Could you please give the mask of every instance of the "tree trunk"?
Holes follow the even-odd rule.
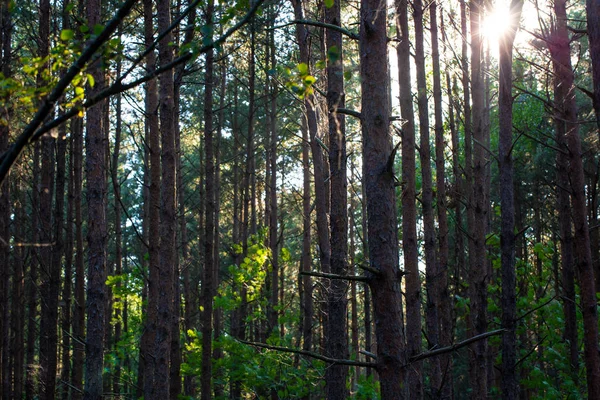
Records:
[[[437,7],[437,1],[433,1],[430,6],[430,23],[432,58],[434,114],[435,120],[435,149],[437,213],[438,219],[438,239],[437,270],[433,280],[433,294],[435,306],[438,310],[439,342],[441,346],[449,346],[452,341],[452,325],[451,321],[452,305],[448,285],[448,270],[449,250],[448,237],[449,233],[446,197],[446,187],[445,154],[446,142],[444,136],[441,74],[439,48]],[[440,386],[433,388],[433,393],[443,399],[448,399],[452,397],[451,384],[451,356],[445,355],[439,358],[441,379]]]
[[[584,327],[584,359],[586,370],[588,397],[592,399],[600,399],[600,355],[598,351],[598,326],[597,305],[595,287],[586,204],[584,174],[581,145],[577,120],[577,112],[575,98],[574,76],[571,64],[569,40],[567,25],[566,0],[556,0],[554,4],[554,10],[556,17],[556,24],[548,40],[548,44],[552,57],[555,76],[555,102],[558,113],[556,120],[557,124],[564,124],[564,128],[557,129],[558,134],[565,133],[564,138],[558,137],[556,141],[564,141],[567,147],[568,155],[568,177],[570,184],[572,207],[572,215],[575,232],[575,249],[577,254],[576,265],[580,282],[582,311]]]
[[[55,140],[51,135],[47,135],[42,138],[42,145],[41,162],[44,167],[41,170],[40,211],[40,223],[41,231],[40,242],[45,245],[40,248],[41,285],[40,289],[41,301],[40,341],[41,395],[41,399],[46,400],[54,399],[56,387],[57,344],[58,294],[59,289],[58,285],[59,271],[54,271],[55,267],[60,265],[54,263],[53,257],[58,246],[52,246],[53,238],[52,209],[54,190],[55,164]],[[39,36],[39,55],[43,58],[48,56],[50,49],[50,0],[41,0],[39,4],[40,15]],[[49,83],[40,76],[38,80],[38,85],[43,87]],[[43,69],[48,70],[50,65],[46,64]],[[61,191],[57,198],[65,194]]]
[[[415,56],[418,94],[417,95],[419,118],[420,148],[419,150],[422,181],[421,199],[423,220],[425,264],[426,270],[426,310],[425,316],[428,341],[430,348],[440,347],[440,331],[438,311],[440,305],[437,285],[440,275],[440,269],[437,258],[436,245],[435,220],[433,206],[433,185],[431,161],[429,110],[426,71],[425,67],[424,30],[423,23],[424,15],[423,4],[421,0],[414,0],[415,46]],[[439,357],[434,357],[429,360],[430,366],[430,381],[434,397],[439,397],[439,391],[442,381],[441,365]],[[417,392],[422,398],[423,389]],[[422,387],[422,377],[420,383]]]
[[[154,378],[154,372],[156,368],[156,355],[153,348],[156,334],[159,269],[159,259],[160,249],[159,236],[161,167],[160,162],[160,137],[158,117],[158,100],[157,81],[153,79],[146,83],[145,110],[147,115],[146,124],[147,141],[149,156],[149,192],[147,221],[148,227],[149,277],[147,283],[147,309],[145,325],[140,344],[140,375],[138,379],[138,388],[143,388],[144,397],[153,398]],[[151,0],[144,0],[144,40],[147,48],[154,41],[153,8]],[[150,71],[154,71],[156,67],[156,55],[154,51],[150,51],[146,57],[146,68]]]
[[[514,39],[517,31],[523,4],[523,0],[512,0],[510,7],[510,13],[511,19],[508,31],[501,37],[499,45],[499,116],[499,157],[501,208],[501,259],[502,293],[501,297],[502,311],[502,327],[506,330],[502,337],[502,399],[517,399],[519,394],[518,378],[516,373],[517,349],[516,326],[516,318],[517,314],[516,305],[515,233],[514,175],[512,153],[513,140],[512,135],[512,110],[513,106],[512,87],[512,55]]]
[[[103,394],[103,384],[102,384],[105,318],[106,308],[106,268],[107,226],[105,200],[106,202],[106,137],[104,133],[102,109],[103,102],[89,109],[86,114],[86,170],[88,217],[88,232],[87,236],[88,250],[87,297],[86,309],[87,314],[84,400],[92,400],[101,399]],[[96,25],[101,23],[101,10],[102,0],[87,0],[87,18],[91,32]],[[99,60],[90,66],[90,72],[95,80],[95,86],[89,90],[88,96],[93,97],[103,88],[104,76]]]
[[[348,254],[347,167],[345,120],[344,115],[336,113],[338,108],[345,108],[343,53],[342,33],[329,29],[326,33],[326,45],[328,54],[327,71],[327,106],[329,114],[329,176],[331,201],[330,206],[330,226],[331,270],[333,274],[345,276],[348,272],[347,258]],[[347,300],[348,282],[341,279],[333,279],[328,294],[328,311],[327,350],[329,356],[338,359],[348,359],[347,326]],[[348,366],[334,364],[327,368],[325,377],[328,400],[348,398],[347,384]],[[341,5],[339,0],[335,0],[333,6],[325,9],[325,22],[332,25],[341,26]]]
[[[472,182],[467,175],[471,191],[467,192],[470,196],[468,226],[471,237],[469,241],[469,286],[468,291],[470,302],[470,310],[468,331],[467,336],[472,337],[485,333],[487,328],[487,283],[489,278],[488,273],[486,255],[486,238],[488,207],[485,203],[486,159],[483,146],[485,142],[484,121],[484,87],[482,65],[483,48],[480,30],[480,25],[483,18],[483,0],[470,0],[471,73],[473,141],[476,143],[473,148],[473,159]],[[469,374],[472,390],[472,399],[485,399],[488,393],[487,374],[487,361],[488,349],[487,340],[483,339],[470,346]]]
[[[169,373],[170,367],[171,321],[174,296],[173,292],[174,270],[176,252],[175,239],[176,217],[175,189],[176,181],[174,107],[174,80],[173,71],[169,70],[159,76],[159,108],[161,143],[161,153],[160,226],[160,258],[157,287],[158,292],[157,309],[157,321],[154,342],[154,355],[156,362],[154,373],[154,398],[165,399],[169,397],[170,389]],[[157,4],[158,26],[158,32],[166,32],[171,24],[170,0],[158,0]],[[170,30],[159,42],[158,48],[160,65],[168,65],[173,59],[172,34]]]
[[[10,355],[15,349],[11,349],[10,314],[9,294],[10,290],[10,279],[11,275],[9,257],[11,248],[7,245],[10,241],[10,217],[11,213],[10,198],[10,183],[6,180],[0,187],[0,236],[3,242],[0,246],[0,332],[1,337],[0,342],[0,380],[2,387],[0,395],[7,400],[11,394],[11,372],[9,366]],[[11,77],[11,62],[12,18],[9,10],[10,2],[6,0],[0,3],[0,69],[5,79]],[[4,122],[0,123],[0,154],[4,153],[8,148],[10,129],[9,125],[11,110],[4,105],[7,98],[3,95],[0,99],[0,119]],[[21,300],[20,298],[13,298],[12,314]],[[20,283],[15,273],[13,277],[13,287],[17,287]]]
[[[400,94],[400,103],[401,115],[404,122],[402,126],[402,221],[402,238],[405,279],[406,315],[406,330],[407,358],[421,353],[421,295],[420,276],[418,268],[418,246],[416,224],[417,215],[416,202],[416,174],[415,151],[415,125],[411,89],[410,66],[410,34],[408,24],[408,2],[404,0],[396,0],[397,30],[400,42],[397,48]],[[421,399],[423,394],[421,363],[417,362],[407,370],[408,394],[410,398]],[[372,178],[367,177],[367,182]],[[374,253],[370,252],[373,258]]]
[[[202,359],[201,396],[202,400],[210,400],[212,396],[212,332],[214,277],[214,267],[215,201],[215,186],[213,128],[213,75],[214,57],[212,49],[206,53],[205,71],[204,118],[205,160],[206,182],[206,203],[204,246],[204,273],[202,283],[203,292],[202,335]],[[212,27],[213,23],[214,4],[213,0],[208,0],[205,17],[207,26]]]
[[[389,81],[386,29],[387,25],[385,7],[379,0],[366,0],[361,2],[359,51],[361,64],[363,159],[366,175],[366,194],[369,220],[368,225],[370,266],[379,272],[370,276],[369,284],[372,291],[376,325],[378,366],[381,386],[381,396],[383,400],[405,398],[404,385],[404,342],[398,256],[392,145],[389,133],[390,124]],[[406,9],[406,3],[401,8]]]

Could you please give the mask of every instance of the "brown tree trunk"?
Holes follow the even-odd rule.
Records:
[[[404,122],[402,126],[402,231],[402,239],[405,279],[406,315],[406,330],[407,358],[421,353],[421,295],[420,276],[418,268],[418,246],[416,224],[417,213],[416,204],[416,173],[415,150],[415,125],[411,89],[410,66],[410,34],[408,24],[408,2],[404,0],[396,0],[397,30],[400,42],[397,48],[400,92],[400,103],[401,115]],[[423,398],[423,390],[421,368],[420,361],[407,370],[408,397],[418,399]],[[367,177],[367,182],[372,178]],[[369,218],[372,216],[369,210]],[[370,252],[373,258],[374,253]],[[370,241],[372,236],[369,234]]]
[[[145,325],[140,344],[140,375],[138,379],[138,388],[143,388],[144,397],[153,398],[154,378],[154,372],[156,368],[156,360],[153,347],[155,342],[156,326],[158,317],[157,312],[160,244],[159,242],[160,196],[161,167],[160,162],[160,137],[158,117],[158,101],[157,80],[149,80],[146,85],[145,108],[147,116],[146,123],[146,129],[149,158],[149,192],[147,221],[148,227],[149,276],[147,284],[147,309]],[[147,47],[154,41],[153,8],[151,0],[144,0],[144,40]],[[146,55],[146,68],[152,72],[156,67],[156,53],[152,51]]]
[[[483,146],[485,142],[484,121],[484,87],[482,65],[483,46],[480,31],[480,25],[483,18],[483,0],[470,0],[471,74],[473,140],[475,144],[473,148],[473,165],[471,187],[468,193],[470,198],[468,224],[470,236],[469,245],[469,286],[468,291],[470,302],[470,310],[468,331],[467,335],[470,337],[485,333],[487,328],[487,289],[488,275],[486,255],[486,236],[488,207],[485,203],[485,193],[486,159]],[[487,361],[488,349],[487,340],[483,339],[470,346],[469,374],[472,390],[472,399],[485,399],[488,393],[487,374]]]
[[[12,352],[10,339],[11,335],[10,328],[10,306],[9,302],[10,282],[11,275],[9,258],[10,254],[10,221],[11,209],[9,195],[10,182],[6,181],[0,187],[0,237],[3,241],[0,245],[0,333],[1,337],[0,342],[0,380],[2,387],[0,395],[7,400],[11,394],[12,385],[11,381],[10,358]],[[11,62],[12,18],[9,10],[10,2],[5,0],[0,3],[0,69],[5,79],[11,77]],[[10,130],[9,126],[10,116],[10,109],[4,105],[7,99],[3,95],[0,99],[0,118],[2,122],[0,126],[0,155],[8,149]],[[13,298],[12,314],[14,314],[19,303],[20,298]],[[17,287],[20,283],[13,274],[13,287]]]
[[[87,316],[84,400],[92,400],[101,399],[103,394],[103,384],[102,384],[105,319],[106,307],[106,267],[107,227],[105,202],[106,198],[106,139],[103,126],[102,103],[87,110],[86,117],[87,122],[86,131],[86,170],[88,217],[88,232],[87,236],[88,248],[87,301],[86,306]],[[91,31],[96,25],[101,23],[101,12],[102,0],[87,0],[87,19]],[[89,90],[88,96],[93,97],[103,88],[104,76],[99,60],[90,67],[90,72],[95,80],[95,86]]]
[[[446,142],[444,136],[442,101],[442,90],[438,30],[437,1],[433,1],[430,6],[430,23],[432,58],[434,114],[435,120],[435,149],[437,213],[438,219],[438,239],[437,270],[433,280],[433,302],[438,310],[439,342],[441,346],[447,346],[451,344],[452,338],[452,325],[451,321],[452,305],[448,285],[448,270],[449,250],[448,237],[449,233],[446,197],[446,187],[445,154]],[[440,387],[433,387],[434,394],[443,399],[448,399],[452,397],[451,384],[451,356],[445,355],[440,358],[440,370],[441,378]]]
[[[58,246],[53,246],[53,233],[52,208],[54,192],[55,164],[55,140],[51,135],[47,135],[42,138],[42,145],[41,162],[43,166],[41,171],[40,210],[41,233],[40,240],[43,245],[39,250],[40,255],[41,281],[40,293],[41,297],[40,345],[41,391],[41,400],[54,399],[56,387],[57,341],[58,297],[59,287],[59,271],[54,271],[55,267],[60,267],[53,259]],[[48,56],[50,48],[50,0],[41,0],[39,4],[40,15],[39,36],[39,55],[43,58]],[[48,84],[46,80],[40,76],[38,80],[38,85],[43,86]],[[50,65],[45,65],[43,69],[48,70]],[[57,197],[63,196],[65,192],[61,192]]]
[[[14,273],[12,295],[13,303],[11,313],[11,329],[13,334],[10,346],[13,359],[12,363],[13,367],[13,384],[12,391],[9,398],[18,399],[23,399],[23,394],[24,384],[23,379],[25,371],[25,367],[24,363],[25,359],[25,338],[24,334],[25,320],[25,315],[24,278],[25,252],[23,246],[14,249]],[[18,181],[14,193],[14,198],[18,199],[18,203],[15,208],[15,242],[20,243],[25,241],[25,199],[22,184]]]
[[[36,389],[37,381],[36,377],[35,360],[36,345],[38,338],[37,318],[38,314],[37,303],[38,297],[38,273],[39,261],[37,247],[33,247],[30,252],[30,256],[32,259],[29,270],[29,276],[27,288],[27,325],[26,362],[27,370],[25,388],[25,399],[32,399],[37,394]],[[40,153],[40,146],[39,142],[34,145],[34,150],[32,172],[32,194],[31,209],[33,210],[32,229],[31,239],[33,243],[39,243],[39,229],[40,221],[39,214],[40,190],[39,183],[40,167],[39,163]],[[83,360],[80,365],[83,369]],[[79,171],[81,177],[81,167]]]
[[[159,76],[159,108],[161,143],[161,187],[160,194],[161,198],[160,207],[160,258],[157,287],[158,291],[157,310],[157,321],[154,342],[154,355],[156,362],[154,373],[154,398],[165,399],[169,397],[170,389],[169,373],[170,367],[171,323],[174,296],[173,291],[174,271],[176,252],[175,234],[176,222],[176,212],[175,191],[176,181],[174,107],[174,80],[173,71],[169,70]],[[171,23],[170,0],[157,0],[158,32],[167,32]],[[160,65],[168,65],[173,59],[172,34],[169,30],[160,41],[158,47]]]
[[[430,348],[440,347],[440,331],[438,311],[440,305],[437,284],[440,274],[436,251],[436,239],[433,203],[433,184],[431,162],[429,110],[425,64],[424,37],[424,30],[423,23],[424,15],[423,4],[421,0],[415,0],[413,5],[414,9],[415,39],[415,56],[418,94],[417,95],[419,118],[420,148],[419,150],[422,181],[421,199],[424,234],[424,245],[426,276],[426,308],[425,316],[428,341]],[[434,357],[429,360],[430,366],[430,379],[434,397],[439,397],[438,392],[441,386],[442,380],[441,366],[439,357]],[[422,397],[423,390],[417,392]],[[422,377],[420,383],[422,387]]]
[[[117,94],[115,111],[116,115],[114,147],[112,156],[111,177],[113,187],[114,201],[113,205],[115,237],[115,257],[114,274],[118,276],[123,273],[123,263],[121,213],[121,190],[118,172],[122,130],[122,119],[121,115],[122,109],[122,98],[121,94]],[[114,317],[117,321],[114,328],[114,342],[115,350],[119,355],[119,343],[121,339],[122,327],[119,314],[122,307],[114,307]],[[122,365],[118,363],[113,374],[112,390],[117,396],[120,392],[120,381]],[[117,62],[116,73],[118,78],[121,74],[121,62],[120,58]],[[117,289],[121,288],[121,282],[117,280]],[[121,32],[121,28],[119,28],[119,36]],[[109,314],[113,311],[109,309]]]
[[[501,217],[501,257],[502,295],[501,299],[502,309],[502,327],[506,330],[502,337],[502,399],[517,399],[519,394],[518,378],[516,372],[517,341],[516,334],[516,318],[517,314],[516,305],[515,236],[514,172],[513,168],[512,149],[513,142],[512,131],[512,110],[513,106],[512,87],[512,55],[514,39],[517,31],[523,4],[523,0],[512,0],[510,7],[510,13],[511,19],[508,31],[501,37],[499,45],[499,116],[499,154]]]
[[[392,146],[389,132],[390,124],[389,81],[386,26],[387,20],[385,5],[378,0],[366,0],[361,2],[359,47],[361,68],[362,108],[363,159],[366,175],[366,192],[368,212],[368,227],[370,266],[378,272],[371,275],[369,283],[372,292],[376,327],[378,366],[381,388],[381,396],[383,400],[405,398],[404,377],[405,373],[403,368],[405,347],[402,320],[402,310],[399,274]],[[406,2],[400,6],[406,12]]]
[[[206,200],[204,246],[204,273],[202,282],[203,294],[202,355],[201,396],[202,400],[210,400],[212,396],[212,359],[213,297],[215,268],[214,264],[215,204],[215,177],[213,131],[213,75],[214,57],[212,49],[206,53],[205,71],[204,118],[205,160],[206,182]],[[207,26],[213,27],[214,0],[208,0],[205,17]]]
[[[83,145],[83,120],[79,119],[74,121],[72,125],[73,155],[73,179],[74,203],[75,243],[75,295],[73,311],[73,357],[72,376],[71,381],[73,386],[72,397],[76,400],[80,399],[83,392],[83,380],[85,337],[85,289],[83,237],[82,228],[83,217],[82,213]]]
[[[302,133],[302,154],[303,176],[303,231],[301,268],[302,272],[307,272],[311,270],[311,220],[310,216],[311,212],[310,164],[309,153],[310,149],[309,140],[309,126],[315,118],[315,112],[311,99],[307,98],[304,103],[305,111],[301,127]],[[305,274],[302,278],[302,322],[303,350],[312,351],[313,333],[313,318],[314,314],[312,278]],[[296,36],[300,51],[300,62],[309,65],[309,33],[306,25],[296,24]],[[298,0],[292,0],[295,18],[299,20],[304,19],[304,13],[302,7],[302,2]],[[316,124],[312,124],[312,128],[316,129]],[[308,399],[307,395],[304,399]]]
[[[330,56],[327,64],[327,106],[329,114],[329,176],[331,201],[330,206],[330,226],[331,270],[333,274],[345,276],[348,272],[347,258],[348,252],[347,167],[345,120],[344,115],[336,113],[338,108],[345,108],[343,53],[342,33],[329,29],[326,33],[326,47]],[[347,326],[347,300],[348,282],[341,279],[333,279],[328,294],[328,309],[327,350],[329,356],[338,359],[348,359]],[[347,384],[348,366],[334,364],[327,369],[325,377],[327,394],[327,399],[344,399],[348,397]],[[333,6],[325,9],[325,22],[332,25],[341,26],[341,5],[339,0],[335,0]]]
[[[587,213],[581,143],[577,122],[577,112],[575,98],[574,76],[571,64],[569,38],[567,27],[566,0],[556,0],[554,4],[556,19],[555,27],[547,41],[552,57],[555,76],[555,102],[558,114],[556,118],[557,124],[565,124],[564,128],[557,129],[557,134],[565,133],[564,138],[558,137],[559,143],[564,140],[568,153],[568,176],[570,187],[572,206],[572,215],[575,233],[576,264],[581,292],[581,303],[584,327],[584,359],[586,370],[588,397],[592,399],[600,399],[600,355],[598,351],[598,325],[597,306]]]

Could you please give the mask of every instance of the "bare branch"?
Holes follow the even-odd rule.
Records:
[[[486,339],[489,337],[501,334],[507,330],[504,329],[500,329],[492,331],[483,333],[484,334],[477,335],[457,343],[453,345],[437,349],[419,354],[410,358],[408,364],[404,366],[406,367],[415,362],[428,358],[451,352],[452,352],[461,348],[469,345],[480,340]]]
[[[239,342],[248,345],[260,348],[271,350],[284,352],[302,355],[320,360],[332,364],[347,365],[349,366],[377,368],[377,363],[364,362],[344,359],[336,359],[325,356],[318,353],[309,351],[296,349],[253,342],[236,339]]]
[[[309,271],[301,271],[300,274],[301,275],[311,276],[332,279],[354,281],[367,282],[368,278],[367,277],[359,276],[346,276],[328,273],[315,272]]]

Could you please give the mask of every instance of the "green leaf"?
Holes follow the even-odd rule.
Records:
[[[334,4],[334,0],[325,0],[325,5],[328,9],[329,8],[333,7]]]
[[[61,31],[60,38],[63,41],[68,41],[73,39],[74,37],[74,31],[69,29],[66,29]]]
[[[96,35],[100,35],[104,29],[104,26],[100,24],[96,24],[93,29],[93,34]]]
[[[309,72],[308,65],[305,63],[299,63],[297,67],[300,74],[302,76],[308,75],[308,70]]]
[[[93,76],[94,75],[88,74],[87,75],[87,80],[89,85],[93,88],[95,84],[95,80]]]

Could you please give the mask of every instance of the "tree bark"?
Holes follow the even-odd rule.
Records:
[[[426,304],[425,317],[429,347],[434,348],[440,346],[440,330],[438,312],[440,305],[437,284],[440,274],[436,251],[436,240],[433,201],[433,185],[431,161],[429,110],[426,71],[425,67],[424,34],[423,20],[424,16],[423,4],[421,0],[415,0],[413,4],[414,10],[415,38],[415,55],[417,82],[417,97],[419,117],[420,146],[419,150],[422,181],[421,199],[424,235],[424,245],[426,276]],[[429,360],[430,364],[430,377],[434,398],[442,383],[441,365],[439,357],[434,357]],[[422,397],[423,389],[417,392]],[[419,383],[423,386],[422,377]]]
[[[471,85],[473,141],[476,143],[473,148],[473,159],[472,182],[467,175],[471,191],[467,192],[470,198],[469,204],[468,225],[470,234],[469,247],[469,286],[468,291],[470,302],[470,310],[468,331],[467,336],[472,337],[485,333],[487,326],[487,289],[488,275],[486,255],[486,237],[488,206],[485,202],[486,159],[483,146],[485,142],[484,121],[484,87],[482,65],[483,48],[480,30],[480,25],[483,18],[483,0],[470,0]],[[469,363],[470,379],[472,390],[472,398],[477,399],[486,398],[488,393],[487,366],[488,345],[485,339],[472,344]]]
[[[154,398],[165,399],[169,397],[170,389],[169,372],[170,368],[171,322],[174,295],[173,288],[176,245],[175,239],[176,215],[175,188],[176,184],[175,141],[174,75],[172,69],[159,76],[159,109],[161,144],[161,154],[160,223],[159,227],[160,237],[160,255],[157,288],[158,292],[157,309],[157,321],[154,342],[154,355],[156,362],[154,373]],[[173,59],[173,34],[169,31],[158,43],[159,61],[161,65],[168,65]],[[158,32],[166,32],[171,24],[170,0],[157,0]]]
[[[369,284],[372,292],[376,326],[378,366],[381,388],[381,396],[383,400],[405,398],[404,377],[404,341],[399,273],[392,146],[389,133],[390,123],[389,79],[386,30],[387,18],[385,4],[377,0],[366,0],[361,2],[359,47],[361,68],[363,159],[366,175],[366,192],[368,212],[368,228],[370,264],[378,273],[370,276]],[[406,2],[401,8],[406,8]]]
[[[499,44],[499,147],[499,157],[501,208],[501,259],[502,293],[501,297],[502,311],[502,326],[505,330],[502,337],[502,399],[517,399],[519,394],[518,377],[516,373],[517,352],[516,321],[517,314],[516,305],[515,236],[514,171],[512,155],[513,140],[512,135],[512,110],[513,106],[512,87],[512,56],[514,39],[518,28],[523,4],[523,0],[512,0],[510,7],[510,14],[509,29],[501,38]]]
[[[160,241],[159,243],[160,195],[161,167],[160,162],[160,137],[158,117],[158,94],[157,81],[153,79],[146,83],[145,110],[147,115],[146,124],[147,141],[149,156],[149,192],[147,221],[148,229],[149,277],[147,283],[147,309],[145,325],[140,344],[140,375],[138,379],[138,388],[143,388],[144,397],[153,398],[154,378],[154,372],[156,368],[156,360],[153,348],[156,335],[159,268]],[[147,48],[154,41],[153,6],[152,0],[145,0],[143,4],[144,8],[144,40]],[[154,51],[150,51],[146,57],[146,68],[150,71],[154,71],[156,67],[156,55]]]
[[[598,325],[597,306],[587,213],[581,143],[577,121],[577,110],[575,100],[574,74],[572,69],[567,24],[566,0],[555,0],[554,7],[556,22],[547,43],[551,53],[555,77],[555,104],[557,108],[556,123],[564,124],[564,128],[557,129],[557,134],[565,133],[564,138],[558,137],[559,143],[564,140],[568,153],[568,177],[570,185],[572,208],[572,215],[576,239],[574,245],[577,253],[576,264],[581,290],[581,301],[584,329],[584,359],[586,370],[588,397],[592,399],[600,399],[600,355],[598,351]]]
[[[449,346],[452,341],[452,303],[448,289],[449,232],[447,210],[445,156],[446,142],[444,136],[444,127],[442,103],[442,90],[439,45],[437,7],[437,1],[433,1],[430,6],[430,23],[432,58],[434,114],[435,122],[435,154],[436,176],[436,191],[438,227],[437,271],[433,278],[433,294],[435,307],[438,311],[439,342],[442,347]],[[451,358],[448,354],[440,357],[440,368],[441,378],[440,387],[433,387],[433,393],[443,399],[448,399],[452,397],[451,382],[452,371],[451,366]]]
[[[327,106],[329,114],[329,176],[331,201],[330,206],[330,223],[331,273],[343,276],[347,275],[348,271],[347,259],[348,252],[347,169],[345,118],[343,114],[337,113],[337,108],[345,108],[343,53],[342,33],[329,29],[326,33],[326,45],[329,58],[327,64]],[[348,359],[347,326],[347,302],[348,282],[341,279],[333,279],[330,284],[328,295],[327,355],[337,359]],[[347,387],[348,367],[344,365],[333,365],[326,369],[326,387],[328,399],[346,399],[348,395]],[[341,7],[340,0],[335,0],[333,6],[325,9],[325,22],[335,26],[341,26]]]
[[[106,303],[106,286],[105,288],[107,262],[106,257],[107,238],[106,201],[106,138],[104,130],[102,112],[103,102],[89,109],[86,114],[86,170],[88,217],[88,231],[87,235],[88,249],[87,298],[86,308],[87,316],[84,400],[98,400],[102,398],[103,392],[103,386],[102,382]],[[102,0],[88,0],[86,14],[91,32],[96,25],[101,23]],[[96,81],[94,87],[89,89],[88,96],[93,97],[104,87],[104,75],[99,60],[90,66],[90,72]]]
[[[206,54],[205,70],[204,113],[205,164],[206,178],[206,198],[204,246],[204,273],[202,283],[203,290],[202,339],[202,361],[201,394],[202,400],[210,400],[212,396],[212,346],[214,273],[215,268],[214,263],[215,201],[215,177],[213,131],[213,77],[214,59],[212,48]],[[214,1],[208,0],[205,17],[207,26],[212,30],[213,23]]]
[[[416,200],[415,126],[411,88],[410,65],[410,35],[408,23],[408,2],[404,0],[395,1],[397,20],[396,24],[400,42],[397,48],[399,78],[401,115],[403,120],[402,131],[402,225],[402,239],[405,279],[406,317],[406,328],[407,358],[421,353],[421,291],[420,276],[418,268],[418,246],[416,224],[417,217]],[[421,371],[421,362],[415,364],[407,371],[408,391],[408,397],[418,399],[423,398],[423,389]],[[375,254],[370,251],[371,257]]]

